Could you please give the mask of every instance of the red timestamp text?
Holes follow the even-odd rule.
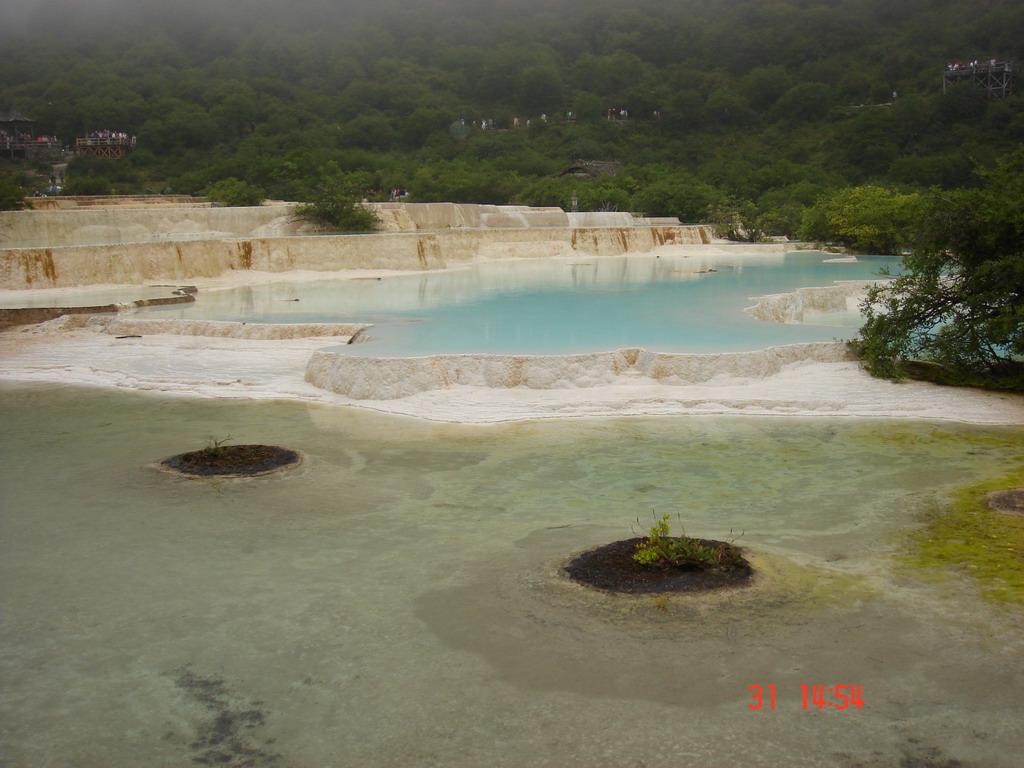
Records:
[[[821,710],[829,709],[844,710],[852,708],[860,709],[865,705],[861,685],[800,685],[802,700],[802,709],[807,710],[816,707]],[[776,685],[754,685],[748,687],[752,700],[746,707],[756,711],[765,708],[774,710],[776,706]]]

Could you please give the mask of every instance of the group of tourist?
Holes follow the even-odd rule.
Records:
[[[511,121],[511,128],[516,129],[524,127],[529,128],[533,122],[528,118],[521,120],[518,116],[514,116]],[[500,130],[493,119],[484,119],[480,121],[479,126],[481,130]],[[548,122],[548,116],[543,112],[540,116],[540,120],[543,124]],[[477,122],[473,120],[472,126],[477,128]],[[465,121],[460,119],[460,123],[465,127]]]
[[[483,119],[479,121],[474,120],[469,126],[464,118],[459,120],[459,126],[463,129],[470,127],[482,130],[502,130],[494,119]],[[625,121],[629,119],[629,111],[624,108],[609,108],[603,113],[608,120]],[[511,118],[509,127],[513,129],[528,128],[532,126],[532,119],[515,116]],[[574,122],[577,118],[576,113],[567,109],[562,115],[565,122]],[[539,121],[545,124],[549,122],[549,116],[543,112],[539,117]],[[662,113],[657,109],[652,112],[653,118],[658,118]]]
[[[511,119],[511,128],[518,129],[524,127],[529,128],[532,123],[530,117],[522,121],[517,115]],[[499,130],[497,123],[492,119],[482,119],[479,124],[480,130]],[[547,115],[543,113],[540,117],[541,122],[547,123]],[[472,126],[477,128],[477,122],[473,120]],[[465,127],[465,120],[460,120],[461,124]]]
[[[617,109],[615,108],[608,108],[605,113],[606,119],[611,120],[625,121],[629,119],[629,111],[624,108]],[[660,109],[654,109],[651,114],[653,118],[659,118],[661,114]]]
[[[13,135],[4,130],[0,129],[0,147],[9,148],[13,144],[28,144],[45,145],[49,147],[59,145],[59,140],[56,136],[50,135],[40,135],[33,138],[30,134],[19,131]]]
[[[129,136],[126,132],[113,131],[105,129],[104,130],[94,131],[87,133],[85,138],[103,143],[116,144],[129,144],[134,146],[136,142],[136,136]]]
[[[15,131],[9,134],[6,130],[0,129],[0,145],[4,148],[8,148],[13,144],[21,144],[34,141],[30,134],[20,131]]]
[[[397,187],[386,190],[383,188],[367,188],[362,190],[361,197],[363,202],[368,202],[372,201],[379,202],[383,201],[394,202],[400,202],[409,195],[406,189]]]
[[[947,71],[958,71],[981,70],[993,69],[998,68],[1007,67],[1010,65],[997,61],[995,58],[988,61],[975,60],[967,64],[961,61],[954,62],[947,64]]]

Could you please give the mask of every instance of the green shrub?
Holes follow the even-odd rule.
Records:
[[[670,535],[670,515],[666,513],[649,531],[649,535],[637,544],[637,550],[633,557],[639,564],[647,566],[670,565],[688,566],[703,570],[717,567],[722,564],[726,554],[726,544],[721,543],[717,546],[709,546],[696,539],[685,536],[674,537]]]
[[[9,210],[20,210],[31,206],[25,199],[26,193],[26,189],[22,187],[14,177],[5,174],[0,177],[0,210],[4,211]]]
[[[337,181],[329,180],[320,185],[309,202],[301,204],[295,208],[295,216],[323,227],[345,232],[371,232],[377,229],[379,221],[374,211],[358,204],[354,194]]]
[[[759,210],[758,206],[752,201],[729,197],[708,207],[707,221],[714,225],[714,235],[733,241],[748,242],[763,242],[778,228],[782,227],[784,223],[774,220],[773,214]]]
[[[90,176],[77,176],[72,178],[69,174],[63,191],[64,194],[89,196],[108,195],[113,194],[114,191],[112,183],[106,178]]]
[[[204,455],[211,457],[221,456],[227,452],[228,448],[225,444],[233,438],[230,435],[220,439],[210,436],[206,439],[206,446],[201,450]]]
[[[902,193],[892,189],[873,186],[862,186],[840,189],[819,199],[814,206],[805,210],[799,236],[802,239],[842,245],[861,253],[897,254],[913,240],[922,211],[921,196],[915,193]]]
[[[265,197],[263,189],[236,178],[231,177],[209,185],[201,192],[208,200],[232,207],[257,206],[261,204]]]

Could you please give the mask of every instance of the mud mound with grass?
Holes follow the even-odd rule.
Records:
[[[246,445],[218,446],[172,456],[159,463],[162,468],[193,476],[252,476],[266,474],[299,464],[301,458],[298,452],[278,446],[256,444]]]
[[[729,543],[712,540],[696,539],[701,545],[722,552],[721,562],[712,567],[702,567],[689,563],[640,564],[635,558],[639,546],[646,542],[646,538],[634,538],[614,542],[583,553],[572,560],[563,570],[574,580],[602,590],[631,594],[678,592],[697,592],[743,585],[751,579],[753,570],[739,548]]]

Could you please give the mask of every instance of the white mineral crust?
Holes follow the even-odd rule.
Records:
[[[70,317],[0,333],[0,380],[92,385],[194,396],[292,400],[359,407],[441,421],[472,423],[583,416],[725,414],[886,417],[940,419],[983,424],[1024,424],[1024,399],[1020,395],[943,387],[921,382],[894,383],[872,378],[846,357],[841,343],[812,344],[725,355],[671,355],[629,350],[599,354],[516,359],[486,354],[378,361],[370,358],[352,358],[351,388],[346,395],[310,383],[305,378],[327,377],[334,355],[319,350],[338,346],[346,337],[329,334],[262,339],[259,326],[227,332],[223,323],[175,321],[171,322],[92,317]],[[810,347],[811,355],[794,354],[797,347]],[[116,338],[142,331],[141,338]]]

